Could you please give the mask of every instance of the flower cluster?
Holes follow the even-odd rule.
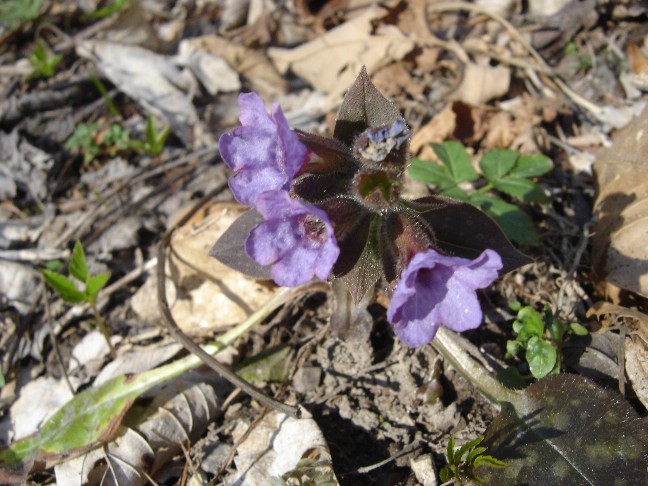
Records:
[[[379,284],[392,297],[387,314],[398,338],[414,348],[430,342],[440,325],[459,331],[476,328],[483,317],[475,291],[489,285],[497,278],[499,271],[506,272],[528,262],[528,258],[515,250],[494,222],[480,211],[469,204],[443,197],[429,197],[410,201],[401,198],[402,175],[406,167],[411,133],[400,113],[371,83],[364,69],[347,94],[338,114],[333,139],[291,130],[280,108],[275,104],[269,114],[258,94],[240,94],[241,126],[222,136],[219,142],[222,158],[234,172],[229,184],[235,199],[254,208],[234,224],[215,246],[211,254],[234,268],[255,276],[266,275],[280,285],[295,286],[314,278],[339,280],[346,286],[354,302],[358,303]],[[234,253],[231,247],[243,247],[246,253]]]
[[[255,207],[265,220],[251,231],[245,242],[246,253],[260,265],[271,266],[273,279],[281,286],[297,286],[309,280],[314,276],[323,279],[327,278],[339,253],[331,223],[326,213],[319,208],[290,197],[289,190],[293,179],[307,158],[308,150],[288,124],[279,106],[274,105],[270,114],[266,112],[263,100],[255,93],[246,93],[239,96],[241,126],[220,137],[219,147],[223,160],[235,172],[228,182],[235,199],[244,204]]]

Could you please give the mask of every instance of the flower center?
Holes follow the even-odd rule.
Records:
[[[304,236],[310,240],[318,243],[322,243],[326,241],[327,237],[327,231],[324,222],[320,219],[312,215],[306,215],[302,223],[304,230]]]

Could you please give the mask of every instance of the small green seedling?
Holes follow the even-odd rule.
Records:
[[[475,470],[481,467],[493,467],[502,468],[507,467],[507,464],[491,456],[482,454],[486,451],[486,447],[477,447],[484,439],[483,435],[465,444],[455,451],[455,440],[451,435],[446,452],[448,464],[441,469],[439,473],[441,481],[444,483],[454,478],[459,484],[470,481],[481,483],[484,481],[476,475]]]
[[[495,220],[510,239],[520,244],[533,246],[538,244],[538,237],[531,218],[518,207],[503,200],[494,191],[504,194],[519,202],[546,202],[546,195],[532,179],[548,172],[553,167],[550,159],[540,154],[523,156],[514,150],[506,149],[494,149],[484,154],[479,162],[480,174],[473,168],[470,156],[462,144],[453,140],[439,144],[432,144],[433,150],[442,164],[420,159],[412,159],[409,164],[409,173],[412,178],[434,185],[439,189],[441,194],[468,202],[482,209]],[[479,188],[471,192],[464,190],[465,183],[475,183]]]
[[[76,241],[69,267],[70,278],[62,274],[46,268],[42,270],[42,274],[47,284],[66,302],[72,304],[89,304],[93,311],[96,321],[108,344],[112,355],[115,356],[115,351],[110,340],[110,334],[107,326],[104,320],[99,313],[96,303],[99,292],[105,287],[110,277],[109,273],[94,275],[90,275],[87,265],[84,250],[80,242]],[[76,286],[72,278],[80,282],[81,290]]]
[[[164,148],[167,139],[170,133],[170,125],[165,125],[162,129],[158,131],[153,117],[149,116],[146,121],[145,130],[145,137],[143,141],[137,140],[131,140],[131,147],[140,152],[145,152],[154,157],[160,154]]]
[[[3,0],[0,4],[0,23],[13,29],[29,21],[36,19],[40,15],[40,11],[42,0]]]
[[[120,11],[130,4],[132,0],[113,0],[105,6],[94,11],[86,14],[82,17],[84,21],[100,20],[109,17],[114,14]]]
[[[119,123],[112,123],[109,128],[102,141],[102,144],[106,149],[111,157],[114,157],[119,152],[127,150],[131,147],[132,143],[128,129]]]
[[[48,78],[54,75],[56,66],[59,64],[63,57],[64,56],[58,54],[50,55],[45,47],[42,43],[37,43],[32,52],[28,57],[28,59],[34,70],[30,73],[29,77],[33,78],[38,77],[43,77]]]
[[[66,142],[64,147],[71,149],[78,149],[84,154],[84,163],[88,164],[93,160],[101,153],[101,149],[96,139],[99,131],[99,124],[95,123],[91,124],[84,124],[83,123],[76,125],[74,132]]]
[[[2,365],[0,362],[0,388],[4,387],[6,383],[6,382],[2,367]]]
[[[545,304],[543,315],[530,306],[523,307],[517,302],[513,302],[510,307],[518,312],[517,317],[513,324],[513,330],[517,335],[516,339],[507,341],[507,358],[517,357],[521,351],[525,350],[525,358],[529,365],[530,371],[534,378],[540,379],[546,376],[559,373],[562,367],[562,347],[565,336],[571,334],[582,336],[588,334],[588,330],[577,322],[565,323],[555,318],[549,306]]]

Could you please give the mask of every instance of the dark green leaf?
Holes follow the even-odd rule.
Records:
[[[63,275],[51,271],[43,268],[42,273],[47,283],[54,291],[58,293],[61,298],[68,303],[75,304],[88,301],[85,293],[77,289],[73,282]]]
[[[449,465],[450,464],[454,464],[458,461],[455,458],[454,452],[455,446],[455,441],[454,436],[450,436],[447,446],[446,453]]]
[[[466,465],[470,467],[474,467],[474,463],[478,456],[487,450],[487,448],[483,447],[476,447],[476,448],[470,451],[466,457],[465,461],[464,461]]]
[[[408,166],[409,174],[413,179],[425,182],[433,185],[442,190],[445,190],[456,187],[456,183],[446,166],[439,165],[435,162],[421,159],[411,159]]]
[[[485,466],[500,467],[500,468],[509,467],[506,463],[489,455],[484,455],[477,457],[473,465],[474,469]]]
[[[498,180],[492,182],[494,188],[521,201],[528,202],[546,202],[547,199],[545,194],[540,187],[531,180],[512,176],[506,176]]]
[[[512,170],[519,156],[519,153],[510,149],[493,149],[483,155],[479,163],[480,168],[484,176],[492,182],[498,181],[504,176]]]
[[[452,468],[448,466],[444,466],[439,472],[441,482],[445,483],[451,479],[456,475]],[[459,479],[458,476],[457,479]]]
[[[557,357],[557,351],[551,344],[538,337],[532,337],[529,341],[527,345],[526,359],[529,365],[530,370],[532,374],[537,380],[545,377],[553,370],[556,365]]]
[[[441,162],[446,166],[451,177],[455,183],[455,185],[461,182],[472,181],[476,180],[479,176],[473,167],[471,159],[465,148],[461,143],[454,141],[448,141],[441,144],[432,144],[435,153]]]
[[[102,274],[90,276],[86,285],[86,293],[92,302],[96,301],[97,296],[100,290],[103,289],[110,278],[110,274],[106,273],[107,274]]]
[[[522,178],[527,178],[540,176],[548,172],[552,169],[553,165],[549,158],[540,154],[533,155],[528,155],[519,157],[515,166],[511,171],[511,175]]]
[[[528,383],[528,378],[522,375],[516,367],[512,366],[508,366],[508,367],[498,372],[496,376],[497,380],[504,385],[509,388],[518,390],[522,389],[526,387]],[[507,345],[507,351],[508,349],[508,343],[513,342],[508,340]],[[516,353],[510,356],[518,355]]]
[[[602,485],[613,484],[636,485],[648,484],[646,461],[648,454],[648,421],[639,417],[636,411],[617,393],[604,389],[579,375],[559,374],[542,380],[528,387],[515,403],[504,405],[501,413],[488,428],[483,446],[487,447],[490,454],[509,465],[505,469],[483,468],[478,471],[490,484],[505,486],[522,484],[535,485]]]
[[[468,442],[459,448],[459,450],[455,452],[455,457],[457,462],[464,461],[463,456],[467,452],[475,447],[479,444],[484,440],[484,436],[480,436]]]
[[[497,222],[508,238],[520,244],[530,246],[534,246],[538,244],[538,238],[531,218],[516,206],[508,203],[496,197],[480,193],[475,193],[471,195],[470,202],[481,208],[491,217]]]
[[[85,256],[84,250],[79,240],[78,239],[75,243],[71,260],[70,262],[69,271],[71,275],[80,281],[84,283],[88,280],[88,269]]]
[[[506,358],[513,358],[517,356],[522,349],[524,349],[524,344],[517,340],[508,340],[506,344]]]
[[[450,189],[441,192],[441,196],[448,197],[459,200],[465,202],[469,202],[470,197],[468,193],[467,193],[462,189],[458,187],[454,187]]]

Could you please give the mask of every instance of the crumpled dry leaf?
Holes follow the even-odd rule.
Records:
[[[606,319],[605,323],[607,328],[617,328],[607,323],[611,321],[614,325],[621,318],[630,319],[625,321],[630,325],[623,326],[627,335],[624,342],[625,356],[625,370],[638,398],[648,408],[648,315],[634,309],[628,308],[607,302],[597,302],[587,311],[587,316],[595,315],[600,320]]]
[[[133,428],[123,428],[123,432],[103,449],[99,448],[55,467],[57,483],[71,486],[110,485],[136,485],[150,484],[149,477],[154,477],[155,472],[166,466],[181,450],[199,438],[217,413],[217,398],[212,387],[203,383],[192,385],[179,379],[173,385],[162,390],[142,414],[147,419]]]
[[[240,90],[241,84],[237,73],[222,57],[206,51],[202,47],[203,45],[187,40],[182,40],[179,45],[179,52],[177,58],[180,63],[189,67],[205,88],[211,95],[215,95],[220,92],[231,92]]]
[[[449,138],[455,130],[457,115],[453,108],[453,103],[448,103],[445,108],[435,115],[430,121],[415,132],[410,145],[411,154],[423,159],[430,160],[436,158],[429,144],[436,143],[440,143]]]
[[[333,471],[330,452],[321,431],[308,412],[302,409],[302,416],[299,420],[276,412],[268,413],[261,422],[255,426],[247,439],[238,446],[234,461],[238,472],[231,482],[236,485],[257,486],[267,486],[270,482],[270,478],[276,478],[300,469],[297,478],[302,479],[298,484],[312,484],[306,478],[314,479],[310,470],[324,476],[330,481],[325,483],[332,485],[338,484]],[[240,422],[233,434],[236,440],[247,430],[248,425]]]
[[[473,63],[466,63],[464,66],[464,74],[460,85],[457,90],[453,93],[453,98],[468,104],[478,106],[503,95],[509,90],[511,74],[510,68],[502,65],[495,66],[491,66]]]
[[[648,297],[648,246],[645,241],[648,230],[648,127],[648,109],[644,109],[641,115],[617,134],[612,147],[601,152],[594,165],[598,194],[595,204],[595,212],[598,218],[592,239],[592,261],[596,278],[602,283]],[[608,288],[608,294],[614,293],[614,289]]]
[[[210,139],[205,136],[206,130],[203,123],[198,119],[197,113],[191,101],[192,96],[196,89],[196,82],[194,78],[179,70],[170,57],[157,54],[140,47],[100,41],[85,41],[77,46],[77,54],[93,61],[112,83],[155,115],[168,120],[173,130],[186,145],[203,145]]]
[[[260,92],[264,97],[273,98],[286,92],[287,88],[286,81],[278,74],[273,65],[261,51],[248,48],[213,34],[187,39],[183,42],[203,52],[221,57],[235,70],[247,79],[254,90]]]
[[[176,231],[171,244],[172,250],[168,271],[173,285],[167,283],[167,295],[174,318],[184,332],[191,335],[199,335],[222,330],[243,321],[253,312],[264,305],[274,295],[275,289],[248,277],[224,265],[217,260],[207,255],[211,247],[239,216],[249,208],[230,203],[217,203],[201,211],[184,226]],[[159,322],[159,310],[155,291],[156,279],[153,275],[138,291],[132,299],[132,307],[141,319],[150,322]]]
[[[135,45],[158,52],[164,47],[163,41],[159,38],[152,22],[153,14],[146,9],[148,2],[135,1],[126,3],[126,7],[120,10],[103,28],[94,39],[122,44]]]
[[[380,67],[402,58],[414,48],[413,41],[404,36],[395,26],[383,25],[374,33],[373,21],[387,13],[384,8],[373,6],[363,14],[344,23],[312,41],[292,49],[278,48],[270,48],[267,53],[281,73],[290,70],[307,81],[317,90],[329,94],[332,102],[339,103],[343,94],[352,83],[358,73],[364,65],[370,75]]]

